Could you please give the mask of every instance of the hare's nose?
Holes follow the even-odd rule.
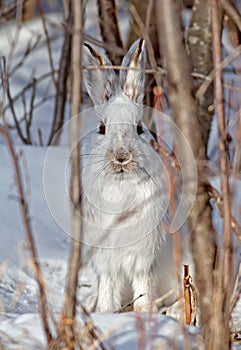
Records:
[[[115,157],[118,162],[123,164],[124,163],[129,162],[131,158],[131,156],[130,152],[128,152],[125,148],[121,147],[120,147],[116,150],[115,155]]]

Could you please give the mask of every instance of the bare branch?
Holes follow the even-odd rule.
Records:
[[[39,9],[40,11],[40,15],[42,22],[43,27],[45,36],[46,38],[46,43],[48,54],[50,67],[51,69],[51,74],[54,85],[57,91],[57,82],[55,78],[55,72],[53,60],[52,54],[50,37],[49,36],[47,27],[46,22],[43,6],[42,0],[38,0]]]
[[[223,99],[224,101],[222,72],[221,62],[222,58],[221,45],[221,30],[219,20],[220,13],[217,0],[212,0],[211,5],[212,22],[213,42],[213,55],[214,65],[216,73],[215,78],[215,104],[218,121],[219,141],[220,160],[221,178],[221,188],[223,197],[224,217],[224,239],[223,243],[224,255],[223,254],[224,262],[223,270],[224,282],[224,286],[225,290],[229,288],[231,271],[231,255],[230,255],[232,247],[231,234],[231,213],[229,181],[229,168],[228,161],[227,138],[227,130],[224,112]]]
[[[218,207],[221,218],[225,217],[224,216],[224,215],[223,196],[214,188],[211,186],[209,186],[209,190],[211,193],[212,198],[214,202],[217,206]],[[234,217],[231,214],[231,227],[235,234],[238,240],[241,242],[241,227]]]
[[[105,48],[110,59],[115,65],[120,64],[125,53],[124,45],[121,38],[120,31],[118,25],[118,21],[116,4],[115,0],[98,0],[97,2],[98,6],[100,27],[103,40],[105,44]]]
[[[2,84],[5,88],[5,92],[6,92],[9,103],[9,106],[15,123],[18,134],[23,142],[26,144],[29,144],[29,140],[23,135],[21,127],[20,127],[18,119],[16,113],[13,101],[10,90],[9,83],[9,79],[10,78],[6,77],[6,62],[4,57],[3,60],[3,70],[1,66],[1,74]]]
[[[129,309],[131,306],[132,308],[135,302],[136,301],[144,296],[146,293],[143,294],[141,294],[132,300],[128,303],[126,304],[118,310],[113,312],[116,313],[120,313],[124,311],[128,311],[126,310]]]
[[[154,75],[156,82],[157,86],[161,86],[161,78],[159,74],[158,73],[158,68],[153,47],[147,31],[143,22],[140,16],[133,5],[130,5],[130,14],[131,12],[133,18],[138,25],[141,35],[145,40],[146,42],[146,46],[150,63],[151,68],[154,73]]]
[[[223,98],[224,100],[222,74],[222,67],[221,63],[222,59],[220,8],[217,0],[211,0],[212,33],[213,35],[213,59],[215,71],[214,85],[215,95],[215,106],[218,122],[220,159],[221,177],[221,189],[223,197],[223,208],[224,212],[223,225],[223,246],[217,260],[215,279],[215,294],[213,310],[215,316],[212,321],[213,332],[215,329],[215,337],[212,338],[210,344],[213,350],[217,350],[221,348],[229,349],[230,340],[230,332],[229,325],[230,309],[231,287],[230,278],[232,281],[232,257],[231,253],[232,247],[231,222],[231,209],[229,183],[229,171],[227,147],[227,130],[225,120]]]
[[[48,318],[47,301],[45,291],[45,286],[41,269],[38,259],[38,256],[34,240],[29,218],[29,211],[27,202],[25,198],[24,189],[21,171],[19,163],[19,159],[15,151],[9,132],[7,127],[0,129],[0,133],[1,131],[6,140],[9,151],[11,157],[14,170],[17,187],[18,193],[21,212],[26,234],[30,252],[32,256],[35,276],[38,284],[40,296],[39,299],[41,316],[43,325],[47,339],[48,344],[51,342],[52,338],[48,323]]]
[[[16,10],[19,5],[19,0],[16,0],[4,7],[0,12],[0,19],[5,18],[3,19],[8,20],[14,17],[16,13]],[[22,5],[23,5],[29,0],[22,0]]]
[[[230,1],[224,0],[220,0],[221,5],[230,18],[232,19],[239,30],[240,33],[241,31],[241,19],[240,15],[236,9],[232,4]]]
[[[33,82],[32,89],[32,93],[30,103],[30,108],[28,117],[26,119],[26,132],[29,143],[32,144],[30,129],[31,129],[33,115],[34,107],[34,103],[36,92],[36,80],[34,77]]]
[[[188,32],[188,44],[194,72],[197,73],[207,75],[213,69],[212,54],[211,20],[209,4],[209,0],[202,0],[204,1],[195,0],[193,4],[191,21]],[[205,94],[201,96],[201,98],[197,100],[197,112],[199,122],[201,126],[202,137],[207,151],[207,148],[213,113],[213,109],[209,107],[213,105],[213,85],[210,85]],[[202,83],[202,79],[194,79],[194,94]]]
[[[72,37],[70,29],[72,25],[72,16],[71,9],[69,9],[68,14],[67,23],[67,27],[65,31],[64,41],[61,55],[57,85],[57,95],[55,103],[54,117],[51,131],[49,139],[48,144],[50,144],[54,137],[61,128],[63,124],[64,118],[65,105],[67,96],[67,83],[70,65],[69,64],[70,59],[71,55],[71,39]]]
[[[202,84],[199,88],[195,95],[195,98],[198,100],[202,98],[202,97],[206,92],[208,88],[212,82],[214,78],[216,73],[215,69],[211,71]],[[233,52],[220,63],[220,70],[221,68],[223,69],[230,63],[238,57],[241,53],[241,45],[238,45],[233,51]]]
[[[64,304],[63,317],[67,322],[64,331],[66,346],[70,349],[74,349],[75,347],[73,342],[74,328],[76,309],[76,294],[78,279],[78,275],[81,264],[81,236],[82,232],[81,207],[81,191],[80,168],[80,157],[79,142],[80,120],[79,116],[81,99],[81,55],[82,33],[82,1],[76,0],[73,3],[73,25],[72,48],[72,66],[73,76],[72,103],[71,134],[71,145],[72,149],[71,160],[71,198],[73,206],[72,219],[72,241],[69,265],[67,285]]]
[[[26,59],[33,51],[39,44],[41,39],[41,35],[37,35],[34,42],[33,43],[33,38],[31,37],[26,47],[22,57],[20,59],[12,69],[9,73],[9,77],[10,77],[25,63]]]
[[[17,100],[24,95],[27,90],[32,89],[34,84],[36,85],[46,79],[50,77],[52,73],[51,72],[47,72],[38,78],[35,78],[31,81],[18,93],[14,96],[12,98],[12,102],[15,103],[16,101]],[[9,107],[10,109],[10,105],[8,104],[4,107],[3,112],[4,114]],[[56,72],[58,72],[57,69]]]
[[[157,72],[160,74],[166,75],[166,70],[163,69],[159,67],[156,67],[156,69],[141,69],[133,67],[126,67],[114,65],[104,65],[100,66],[92,65],[87,65],[89,66],[84,66],[83,68],[92,70],[93,69],[101,69],[106,70],[110,69],[119,70],[125,70],[142,71],[146,73],[147,74],[154,74]]]

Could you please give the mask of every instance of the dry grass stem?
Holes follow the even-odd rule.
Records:
[[[136,301],[144,296],[146,293],[142,294],[141,294],[137,297],[132,300],[128,303],[126,304],[118,310],[116,311],[114,311],[114,313],[118,313],[126,311],[127,311],[131,306],[132,308],[135,302]]]
[[[186,322],[187,324],[191,324],[191,318],[192,320],[191,313],[192,315],[191,300],[191,296],[190,277],[190,272],[189,267],[188,265],[184,265],[184,275],[183,282],[184,292],[185,308]]]
[[[174,288],[172,289],[160,297],[155,300],[155,302],[157,305],[161,303],[170,296],[177,292],[178,291]]]

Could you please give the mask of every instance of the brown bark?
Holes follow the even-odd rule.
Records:
[[[156,70],[159,64],[160,66],[161,62],[158,40],[157,33],[156,14],[154,9],[154,5],[156,0],[145,1],[139,0],[131,0],[130,11],[132,18],[131,27],[129,36],[128,41],[128,47],[137,39],[140,37],[144,38],[146,40],[147,58],[147,67]],[[162,86],[162,77],[157,71],[154,75],[154,80],[152,75],[146,73],[145,82],[145,99],[144,104],[147,106],[154,107],[154,98],[153,89],[157,86]],[[151,110],[147,108],[143,118],[146,125],[151,128],[152,119]]]
[[[197,111],[193,95],[193,82],[191,76],[191,64],[183,43],[183,35],[181,27],[180,5],[179,1],[175,0],[171,2],[163,0],[157,0],[156,5],[156,11],[159,19],[158,30],[161,53],[165,59],[168,77],[170,102],[177,125],[179,126],[190,145],[197,162],[201,161],[205,159],[205,146],[197,116]],[[212,336],[209,325],[212,315],[213,270],[215,259],[215,232],[212,225],[211,210],[208,192],[200,177],[202,170],[198,165],[198,173],[199,177],[196,197],[189,221],[193,254],[195,265],[195,280],[199,294],[199,301],[201,312],[201,320],[203,327],[203,333],[206,341]],[[191,162],[189,153],[185,148],[181,140],[176,140],[178,148],[182,150],[181,154],[186,166],[186,171],[190,173],[188,186],[190,191],[194,190],[194,183],[190,180],[194,175],[190,166]]]
[[[101,32],[104,44],[107,54],[114,65],[118,65],[120,64],[125,53],[124,46],[122,41],[118,24],[118,20],[116,4],[115,0],[98,0],[99,19]]]
[[[209,0],[195,0],[192,10],[192,16],[188,34],[188,44],[194,72],[202,74],[206,76],[209,74],[213,67],[212,54],[212,45],[211,22],[211,17],[210,13]],[[197,101],[197,115],[201,128],[202,138],[207,151],[207,147],[213,112],[213,85],[210,85],[206,92]],[[196,92],[204,80],[196,78],[194,81],[194,92]]]
[[[222,68],[221,64],[222,58],[221,35],[221,27],[220,23],[221,13],[219,5],[217,0],[211,0],[212,31],[213,35],[213,55],[214,67],[216,72],[214,81],[215,93],[215,106],[218,122],[221,179],[221,188],[223,196],[223,208],[224,212],[223,223],[223,245],[220,252],[217,267],[216,276],[214,306],[214,316],[212,322],[212,328],[215,335],[210,343],[210,347],[214,350],[226,349],[230,349],[231,344],[229,323],[230,319],[230,307],[232,282],[232,243],[231,220],[231,208],[229,184],[229,169],[227,143],[227,130],[226,126],[223,101],[224,97],[222,75]]]
[[[35,15],[36,7],[36,0],[29,0],[24,4],[23,9],[23,21],[27,21],[33,19]]]

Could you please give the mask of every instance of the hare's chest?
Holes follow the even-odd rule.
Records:
[[[150,184],[144,184],[137,180],[117,182],[115,183],[108,181],[104,183],[99,183],[99,187],[92,186],[89,193],[85,193],[84,202],[84,235],[87,243],[95,246],[108,247],[126,247],[141,241],[150,235],[158,235],[160,220],[161,222],[160,211],[161,203],[159,203],[160,193],[154,193],[159,191]],[[153,249],[153,244],[147,249],[149,240],[147,240],[145,245],[140,247],[139,252],[141,251],[141,257],[148,250],[148,256]],[[136,255],[131,251],[129,255],[134,261],[129,261],[128,265],[132,264],[136,264]]]
[[[140,214],[153,204],[154,194],[154,187],[150,184],[144,184],[140,182],[138,178],[136,180],[135,178],[126,180],[113,182],[106,184],[101,188],[100,193],[99,201],[103,208],[110,209],[110,213],[123,214],[127,213],[131,216]]]

